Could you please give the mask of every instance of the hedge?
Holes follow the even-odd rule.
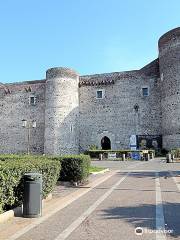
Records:
[[[11,208],[19,205],[22,203],[23,187],[23,177],[24,173],[29,172],[37,172],[42,173],[43,181],[43,197],[46,197],[53,189],[58,179],[62,181],[83,182],[87,179],[89,175],[90,165],[90,157],[87,155],[73,155],[59,156],[19,155],[15,155],[11,154],[9,155],[0,155],[0,212],[7,210]]]
[[[52,160],[57,160],[61,162],[61,170],[59,175],[60,175],[59,179],[63,181],[74,181],[76,182],[85,180],[88,176],[88,172],[90,167],[90,157],[87,155],[79,154],[81,155],[73,155],[57,156],[45,155],[47,156],[39,155],[26,155],[6,154],[0,154],[0,161],[6,161],[21,160],[25,160],[30,161],[34,159],[42,161],[47,159]]]
[[[86,155],[87,154],[92,158],[99,158],[99,154],[103,154],[107,159],[108,157],[108,153],[115,153],[117,154],[117,158],[123,157],[122,156],[122,154],[125,154],[127,159],[128,156],[129,158],[132,152],[138,152],[143,154],[144,150],[103,150],[99,149],[97,150],[90,150],[86,151]],[[151,153],[155,154],[155,151],[153,150],[148,150],[148,153],[153,154]]]
[[[3,160],[5,161],[0,160],[0,213],[6,210],[8,210],[21,204],[22,203],[23,189],[23,177],[24,173],[29,172],[37,172],[42,173],[43,183],[42,190],[43,198],[45,198],[54,188],[59,177],[60,169],[60,162],[48,159],[44,157],[39,159],[32,156],[27,158],[22,156],[18,158],[17,154],[17,159],[14,155],[12,158],[7,158]]]
[[[174,155],[175,158],[180,158],[180,148],[175,148],[177,149],[173,149],[169,152],[173,155]]]
[[[64,181],[83,182],[87,179],[89,175],[90,165],[91,161],[89,156],[87,155],[79,154],[81,155],[68,155],[56,157],[52,157],[52,159],[57,160],[59,160],[61,163],[61,168],[59,180]]]
[[[28,160],[41,159],[39,160],[46,159],[50,159],[50,158],[44,155],[34,155],[20,154],[21,155],[15,154],[0,154],[0,161],[15,160]]]

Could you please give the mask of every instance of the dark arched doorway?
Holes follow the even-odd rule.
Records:
[[[101,140],[101,144],[102,150],[107,150],[111,149],[111,143],[110,139],[106,136],[104,136]]]

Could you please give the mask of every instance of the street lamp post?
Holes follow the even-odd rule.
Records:
[[[32,128],[36,128],[36,121],[28,121],[24,119],[22,121],[22,127],[27,129],[28,130],[27,139],[28,142],[27,151],[28,156],[30,153],[30,143],[31,137],[30,139],[31,135],[31,130]]]

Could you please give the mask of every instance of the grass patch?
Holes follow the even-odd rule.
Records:
[[[106,169],[106,168],[94,166],[90,166],[89,172],[91,173],[95,172],[99,172],[105,169]]]

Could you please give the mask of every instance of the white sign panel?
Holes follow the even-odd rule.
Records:
[[[137,135],[131,135],[130,138],[130,146],[137,145],[136,136]]]
[[[108,153],[108,159],[115,159],[116,157],[116,153]]]
[[[133,151],[136,151],[137,149],[137,147],[132,147],[131,145],[130,149]]]
[[[136,150],[137,148],[137,144],[136,135],[131,135],[130,138],[130,146],[131,150]]]

